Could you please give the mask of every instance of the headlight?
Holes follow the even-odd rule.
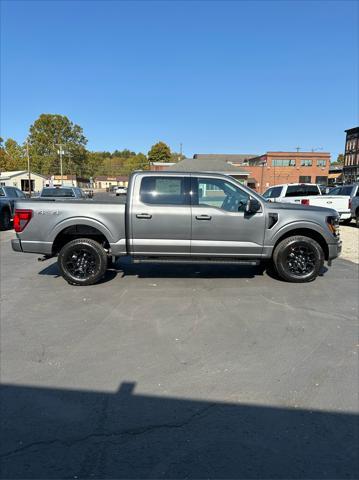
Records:
[[[340,216],[328,216],[326,220],[329,229],[334,236],[339,236],[339,230],[340,220]]]

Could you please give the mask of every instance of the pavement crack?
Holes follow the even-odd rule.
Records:
[[[188,425],[196,419],[205,417],[209,410],[219,405],[214,403],[194,413],[186,419],[177,423],[169,423],[157,424],[139,427],[116,432],[116,431],[105,433],[94,433],[81,437],[69,439],[61,439],[55,438],[55,439],[39,441],[30,443],[4,453],[0,454],[0,458],[4,458],[21,453],[30,449],[43,446],[47,447],[55,444],[59,444],[68,447],[94,439],[101,439],[106,440],[118,437],[130,436],[134,437],[147,434],[159,429],[179,429]]]

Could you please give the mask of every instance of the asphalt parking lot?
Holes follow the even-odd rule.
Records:
[[[288,284],[274,279],[257,267],[215,266],[134,266],[125,261],[116,265],[101,284],[89,287],[71,287],[59,276],[55,259],[40,263],[35,255],[13,253],[9,246],[14,232],[1,232],[1,429],[3,437],[0,456],[2,478],[316,478],[325,479],[358,478],[358,265],[341,258],[312,284]]]

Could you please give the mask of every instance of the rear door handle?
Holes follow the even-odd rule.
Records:
[[[212,217],[209,215],[197,215],[196,218],[198,220],[211,220]]]
[[[151,219],[152,217],[152,215],[150,214],[144,213],[140,213],[142,214],[136,214],[136,218],[141,219]]]

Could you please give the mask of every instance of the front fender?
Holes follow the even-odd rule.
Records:
[[[333,243],[333,239],[329,229],[325,229],[322,224],[312,221],[305,221],[301,220],[299,221],[294,221],[286,224],[282,226],[279,225],[277,229],[273,231],[269,230],[266,232],[269,233],[266,240],[266,245],[270,245],[274,246],[281,237],[292,231],[301,229],[305,229],[314,231],[319,234],[325,239],[327,243]]]

